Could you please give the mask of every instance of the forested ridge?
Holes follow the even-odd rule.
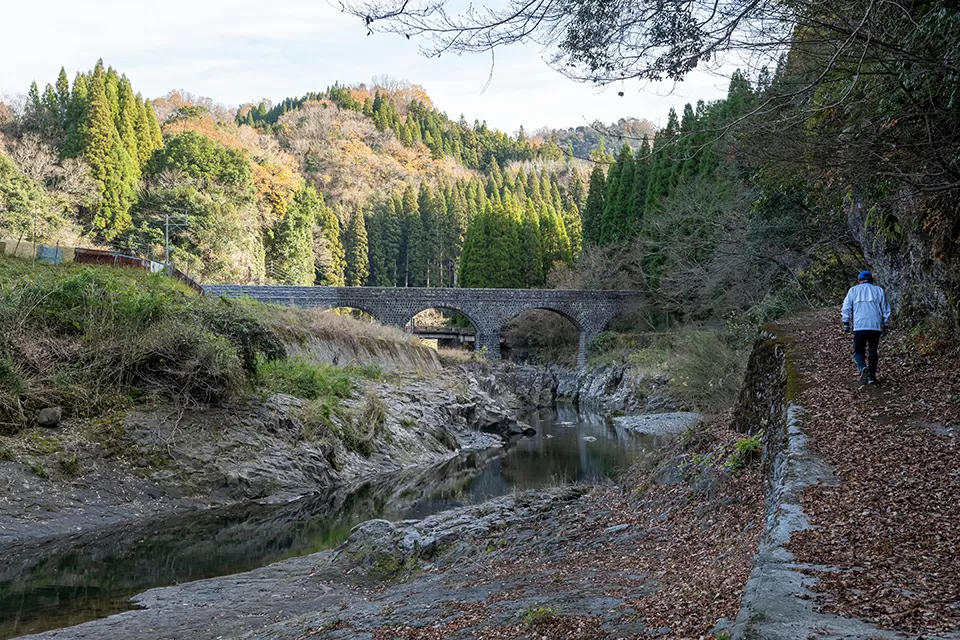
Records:
[[[454,121],[434,108],[428,95],[418,85],[386,80],[376,87],[336,85],[273,105],[249,103],[233,112],[206,99],[175,92],[151,101],[134,94],[130,79],[99,61],[91,72],[77,74],[71,86],[65,71],[41,92],[35,82],[20,109],[6,108],[3,123],[5,149],[4,234],[49,243],[61,239],[103,243],[139,255],[159,255],[164,215],[186,216],[190,225],[173,230],[176,263],[203,281],[394,286],[556,287],[576,269],[585,241],[589,249],[623,244],[640,234],[644,211],[656,209],[675,186],[697,177],[711,176],[721,161],[709,134],[681,135],[720,123],[754,94],[749,82],[738,75],[729,100],[685,106],[680,121],[671,109],[665,128],[654,137],[627,137],[615,157],[604,148],[609,129],[581,138],[563,150],[555,133],[527,138],[522,128],[513,137],[479,122]],[[56,174],[70,167],[84,189],[70,192]],[[618,131],[646,132],[644,123],[621,121]]]

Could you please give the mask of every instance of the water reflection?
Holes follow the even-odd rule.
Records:
[[[516,438],[507,444],[498,456],[489,461],[461,486],[439,489],[401,513],[382,516],[391,519],[419,518],[451,508],[481,501],[517,490],[541,488],[577,482],[587,482],[608,478],[625,469],[642,456],[653,451],[665,442],[662,437],[637,434],[610,426],[601,416],[578,413],[575,407],[559,406],[554,409],[542,409],[525,415],[523,420],[536,429],[536,436]],[[591,442],[583,438],[595,438]]]
[[[353,525],[372,518],[412,519],[519,490],[608,477],[660,444],[656,438],[619,432],[599,418],[579,415],[574,408],[561,407],[528,415],[524,419],[537,430],[536,436],[519,438],[498,449],[465,454],[436,467],[409,470],[384,478],[279,505],[251,504],[126,525],[98,531],[0,549],[0,639],[70,625],[129,609],[128,597],[149,588],[245,571],[288,557],[303,555],[332,547],[345,539]]]

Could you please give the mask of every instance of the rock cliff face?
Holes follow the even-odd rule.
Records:
[[[498,435],[506,435],[514,422],[500,403],[469,380],[459,388],[445,388],[434,381],[411,379],[400,385],[377,383],[366,391],[378,399],[383,413],[382,433],[374,438],[369,456],[347,447],[343,439],[324,433],[309,435],[302,420],[301,400],[280,394],[228,409],[188,411],[172,417],[168,411],[139,411],[125,421],[125,431],[142,453],[165,463],[150,476],[185,493],[200,493],[221,501],[288,497],[323,490],[337,484],[448,458],[460,449],[484,449],[499,442]],[[345,402],[347,410],[361,415],[364,398]],[[332,417],[330,430],[347,429],[339,423],[346,418]],[[372,430],[357,417],[356,429]]]
[[[651,413],[675,410],[675,406],[664,393],[666,380],[660,376],[641,371],[628,365],[600,365],[581,370],[558,367],[545,368],[504,362],[498,370],[498,378],[529,406],[550,406],[556,399],[572,402],[583,408],[603,413],[622,413],[626,414]]]
[[[769,330],[763,330],[755,341],[748,363],[742,387],[732,416],[732,427],[738,431],[753,436],[762,435],[763,441],[762,463],[766,494],[770,495],[777,481],[777,461],[788,448],[790,422],[788,418],[788,378],[786,352],[787,346],[782,339]]]
[[[848,224],[854,237],[862,247],[864,255],[875,276],[876,283],[884,287],[898,317],[909,322],[916,322],[930,315],[941,317],[953,324],[955,331],[960,329],[960,246],[956,240],[943,242],[935,240],[930,232],[922,228],[909,227],[898,238],[884,237],[875,226],[867,224],[868,210],[860,201],[847,207]],[[907,210],[912,204],[908,201],[901,205],[900,224],[907,228],[909,219],[916,217],[915,212]],[[960,232],[954,229],[954,237]]]

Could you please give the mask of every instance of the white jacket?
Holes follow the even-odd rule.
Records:
[[[843,322],[849,322],[851,314],[853,314],[853,331],[868,330],[881,330],[883,325],[887,323],[892,313],[882,288],[871,283],[861,283],[849,289],[842,306],[841,317]]]

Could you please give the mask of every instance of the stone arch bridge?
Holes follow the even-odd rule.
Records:
[[[638,292],[630,291],[427,288],[227,285],[202,285],[205,293],[219,296],[246,297],[264,302],[309,308],[328,309],[343,307],[355,308],[368,313],[380,323],[403,328],[419,312],[434,308],[456,311],[469,318],[476,332],[475,345],[476,350],[485,349],[490,359],[500,359],[500,330],[507,321],[528,310],[543,309],[555,312],[571,321],[579,331],[578,366],[585,366],[587,347],[616,315],[638,299]]]

